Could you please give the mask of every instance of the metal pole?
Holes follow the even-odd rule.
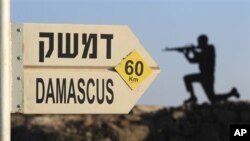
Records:
[[[10,141],[10,107],[11,103],[10,99],[11,95],[11,56],[10,58],[11,50],[11,46],[10,41],[11,43],[10,27],[11,29],[10,23],[11,25],[10,18],[10,0],[0,0],[0,51],[0,100],[0,119],[0,140],[3,141]]]

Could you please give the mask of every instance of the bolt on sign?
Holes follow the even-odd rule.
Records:
[[[13,71],[12,76],[12,113],[17,112],[29,114],[55,114],[104,113],[128,113],[133,107],[158,74],[160,70],[156,63],[144,48],[128,26],[98,25],[79,25],[57,24],[40,24],[24,23],[22,24],[12,24],[12,67]]]

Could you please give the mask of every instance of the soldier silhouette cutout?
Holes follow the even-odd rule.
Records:
[[[239,98],[241,96],[240,95],[235,87],[231,89],[231,91],[227,93],[221,94],[216,94],[214,90],[214,82],[215,62],[216,57],[215,53],[215,49],[213,45],[209,44],[208,43],[208,38],[207,36],[203,34],[198,37],[198,46],[196,47],[192,45],[192,46],[180,48],[176,48],[170,49],[166,48],[167,51],[176,50],[183,53],[185,57],[189,62],[190,63],[197,63],[199,66],[200,73],[189,74],[185,76],[184,75],[184,80],[186,88],[186,89],[190,94],[190,98],[184,101],[185,104],[190,103],[196,103],[197,101],[192,84],[192,83],[197,82],[199,82],[202,86],[207,96],[211,103],[214,103],[228,100],[228,98],[233,97]]]

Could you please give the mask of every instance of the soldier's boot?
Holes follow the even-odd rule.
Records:
[[[195,96],[191,96],[190,98],[184,101],[184,104],[189,104],[187,103],[196,104],[197,102],[197,98]]]
[[[231,90],[230,94],[232,94],[230,95],[237,97],[235,98],[240,98],[240,95],[235,87]]]

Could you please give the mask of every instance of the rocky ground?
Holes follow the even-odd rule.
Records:
[[[196,105],[188,105],[169,108],[163,107],[141,106],[137,106],[127,115],[29,115],[13,114],[11,120],[12,131],[11,140],[14,141],[229,141],[229,125],[233,123],[246,123],[250,124],[250,102],[228,102],[212,105],[208,104]]]

